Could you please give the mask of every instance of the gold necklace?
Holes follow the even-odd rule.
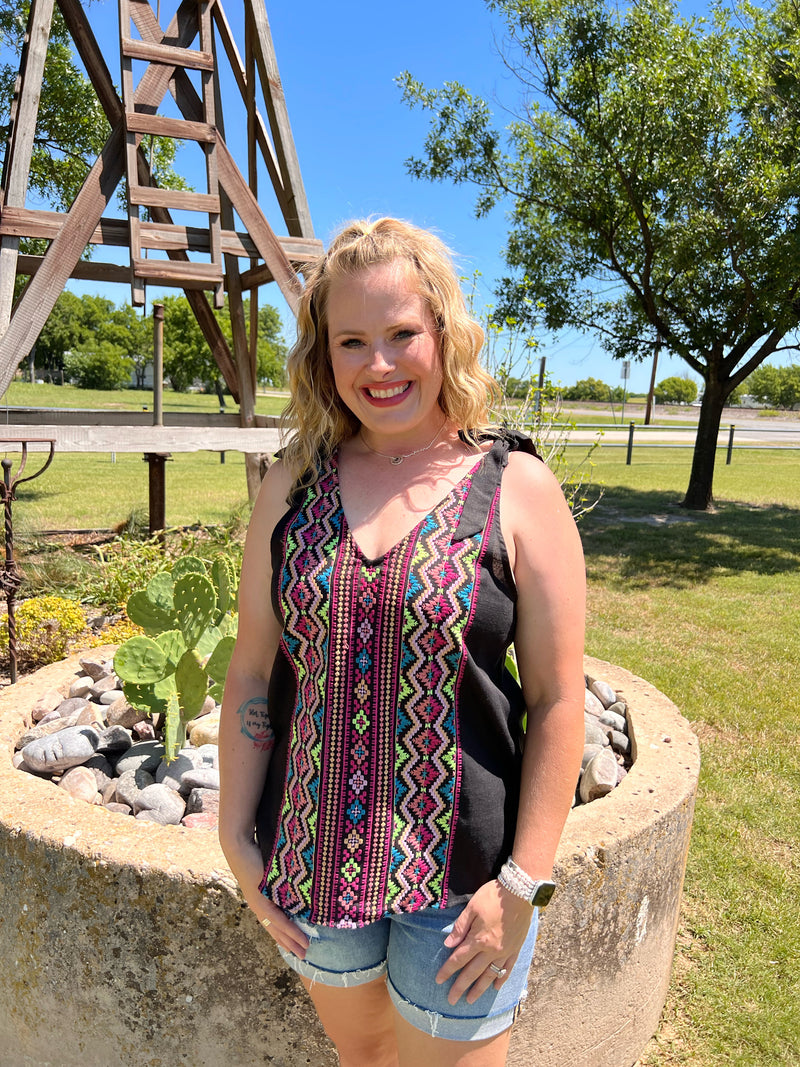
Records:
[[[436,442],[439,438],[446,424],[447,419],[445,419],[433,439],[425,446],[404,454],[391,455],[380,452],[369,445],[363,435],[363,428],[359,432],[362,441],[368,450],[381,457],[389,460],[391,464],[396,466],[401,464],[404,460],[413,456],[429,450]]]

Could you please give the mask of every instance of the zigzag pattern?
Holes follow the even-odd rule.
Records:
[[[453,546],[452,533],[457,527],[471,483],[462,483],[423,523],[411,567],[416,580],[408,586],[403,629],[404,662],[398,708],[396,760],[396,812],[390,881],[391,911],[410,911],[442,901],[460,762],[456,710],[456,687],[463,654],[463,632],[469,617],[475,581],[475,566],[480,550],[480,537],[469,538]]]
[[[366,561],[352,537],[342,513],[336,467],[331,460],[291,521],[285,538],[281,600],[284,617],[283,643],[299,677],[282,811],[267,882],[274,900],[287,911],[317,923],[348,927],[369,923],[384,914],[442,905],[447,896],[447,869],[457,803],[460,768],[457,719],[457,689],[464,656],[464,635],[471,616],[482,532],[453,545],[452,539],[472,484],[473,471],[409,534],[379,561]]]
[[[285,545],[281,600],[284,616],[283,641],[298,672],[297,700],[294,714],[285,798],[268,881],[275,901],[289,913],[311,908],[319,792],[319,778],[324,730],[325,686],[327,671],[331,575],[342,519],[336,478],[330,473],[309,492],[288,532]]]

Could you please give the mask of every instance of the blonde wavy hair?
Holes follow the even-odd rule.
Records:
[[[286,359],[291,398],[284,420],[284,429],[292,435],[281,456],[297,480],[306,481],[323,458],[333,453],[343,442],[357,433],[361,424],[337,394],[329,355],[327,301],[332,280],[353,276],[378,264],[405,262],[421,296],[427,300],[439,334],[443,377],[439,402],[445,414],[474,442],[478,433],[487,427],[489,407],[498,397],[498,385],[479,363],[485,333],[467,309],[450,251],[436,235],[393,217],[349,222],[309,272],[297,312],[297,341]]]

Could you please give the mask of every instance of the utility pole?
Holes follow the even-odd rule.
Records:
[[[644,422],[645,426],[650,424],[653,404],[658,359],[661,343],[660,333],[658,333],[655,341],[650,383],[646,404]]]

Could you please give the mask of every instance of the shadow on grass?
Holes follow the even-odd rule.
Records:
[[[722,500],[710,512],[691,512],[679,507],[672,491],[640,491],[624,487],[610,487],[605,493],[595,509],[581,520],[580,528],[588,570],[605,569],[603,561],[612,557],[616,574],[632,587],[672,586],[681,588],[706,582],[713,577],[746,572],[761,574],[782,574],[800,570],[800,510],[776,505],[762,506]]]

